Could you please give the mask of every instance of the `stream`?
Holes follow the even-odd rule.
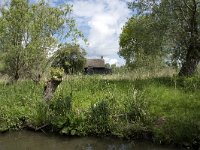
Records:
[[[17,132],[12,132],[1,134],[0,135],[0,150],[179,150],[176,148],[165,146],[161,146],[153,144],[149,142],[138,142],[119,140],[121,139],[110,138],[106,137],[106,138],[84,137],[69,137],[63,136],[47,135],[43,133],[39,133],[28,131],[21,131]]]

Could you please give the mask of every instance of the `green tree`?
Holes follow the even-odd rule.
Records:
[[[200,36],[199,34],[200,30],[199,25],[200,27],[200,0],[143,0],[139,1],[135,1],[128,4],[133,10],[137,12],[138,17],[145,15],[150,15],[157,22],[157,26],[155,26],[155,31],[159,32],[162,31],[163,35],[163,39],[166,39],[162,44],[163,47],[167,49],[169,53],[175,61],[181,62],[181,68],[179,74],[181,76],[192,76],[196,72],[197,66],[200,60]],[[159,26],[159,30],[157,30],[158,28]]]
[[[84,49],[80,48],[80,46],[75,44],[67,44],[60,46],[60,47],[55,53],[52,58],[53,59],[51,67],[56,67],[63,68],[66,74],[71,74],[79,72],[82,72],[83,70],[86,59],[85,58],[86,53]]]
[[[108,63],[106,63],[105,66],[107,68],[111,68],[111,65]]]
[[[120,36],[120,40],[119,45],[120,43],[120,48],[119,55],[123,57],[126,61],[126,63],[129,67],[133,68],[142,67],[150,68],[161,65],[163,55],[165,54],[163,50],[162,49],[162,38],[159,39],[158,37],[162,37],[162,32],[158,32],[154,30],[156,23],[151,16],[148,15],[144,16],[145,15],[138,17],[134,16],[126,23]]]
[[[1,30],[1,42],[2,46],[1,48],[5,53],[6,51],[5,60],[6,72],[17,80],[19,77],[19,73],[22,69],[22,65],[23,67],[25,63],[22,53],[21,55],[23,49],[22,46],[23,37],[23,33],[26,27],[25,28],[25,24],[26,18],[27,18],[26,13],[28,14],[28,3],[25,1],[12,1],[10,5],[10,7],[9,11],[8,11],[4,9],[2,10],[1,25],[2,26],[4,30]]]
[[[76,28],[75,21],[70,15],[72,10],[70,5],[65,5],[61,8],[57,7],[52,7],[47,3],[43,0],[33,4],[26,0],[11,0],[10,6],[8,10],[3,7],[1,8],[0,27],[0,42],[1,44],[0,51],[5,53],[4,61],[5,63],[5,72],[16,80],[22,77],[29,77],[34,78],[43,73],[47,65],[47,57],[50,50],[58,45],[59,41],[63,40],[71,36],[73,40],[82,35]]]

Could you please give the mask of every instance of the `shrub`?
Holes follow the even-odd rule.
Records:
[[[136,90],[135,90],[131,97],[128,98],[131,98],[127,100],[125,104],[125,106],[127,113],[128,120],[131,122],[145,122],[147,120],[148,116],[148,102],[145,97],[143,93]]]
[[[91,110],[89,111],[91,111],[89,115],[89,121],[88,119],[90,126],[91,124],[91,130],[94,135],[94,133],[99,134],[103,134],[108,135],[106,134],[110,133],[110,113],[109,102],[105,100],[103,100],[101,101],[91,105]]]
[[[50,122],[54,128],[59,129],[63,128],[65,124],[67,121],[72,109],[72,98],[68,96],[60,95],[57,96],[53,98],[55,99],[52,100],[50,105],[49,106],[49,116]]]

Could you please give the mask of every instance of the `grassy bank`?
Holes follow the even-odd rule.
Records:
[[[179,78],[165,77],[142,79],[129,80],[125,79],[114,79],[98,76],[76,76],[72,77],[66,77],[57,90],[53,99],[49,104],[45,103],[42,96],[43,88],[43,84],[36,85],[30,81],[22,81],[12,85],[7,85],[2,82],[0,85],[0,131],[20,129],[27,127],[37,130],[44,129],[52,132],[56,132],[62,134],[83,136],[87,135],[108,136],[115,136],[124,138],[143,139],[149,139],[161,143],[176,143],[187,146],[198,146],[200,142],[200,78]]]

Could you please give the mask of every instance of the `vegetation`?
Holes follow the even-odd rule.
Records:
[[[120,36],[120,43],[121,49],[119,52],[120,56],[124,56],[123,57],[126,61],[126,65],[130,68],[140,68],[142,67],[146,69],[150,69],[155,68],[162,67],[164,66],[164,62],[163,57],[164,59],[165,54],[161,49],[161,43],[162,43],[161,39],[162,33],[157,33],[154,28],[155,28],[156,24],[155,24],[152,19],[154,18],[147,16],[143,16],[138,18],[136,17],[132,17],[126,24],[123,29],[123,31],[121,35]]]
[[[84,62],[85,64],[86,59],[85,57],[86,53],[84,49],[81,49],[79,45],[65,44],[67,45],[64,45],[60,46],[59,50],[53,55],[51,59],[53,59],[52,62],[52,67],[57,67],[62,68],[64,69],[66,74],[73,74],[78,72],[82,72],[84,67]]]
[[[77,37],[81,37],[83,36],[76,28],[75,20],[70,16],[72,10],[70,5],[63,5],[61,8],[57,7],[51,7],[48,3],[43,0],[41,0],[35,3],[31,3],[26,0],[11,0],[9,10],[2,6],[0,10],[0,41],[1,45],[0,50],[0,56],[2,56],[4,64],[4,72],[15,80],[22,78],[35,78],[42,75],[46,69],[48,65],[48,53],[52,50],[56,49],[60,42],[65,42],[67,37],[71,37],[72,41],[75,41]]]
[[[11,0],[10,5],[7,9],[3,7],[0,8],[0,76],[0,121],[0,132],[28,128],[36,131],[40,130],[68,135],[73,135],[84,136],[88,135],[103,136],[113,136],[130,139],[148,139],[159,143],[176,144],[197,149],[200,147],[200,103],[199,99],[200,95],[200,77],[196,73],[200,56],[199,30],[200,22],[199,18],[200,10],[200,0],[145,0],[130,2],[129,4],[130,8],[137,12],[126,24],[120,37],[120,43],[121,51],[118,53],[126,60],[127,66],[116,67],[116,65],[106,66],[112,68],[114,73],[108,76],[90,76],[74,75],[74,73],[79,73],[83,68],[85,60],[85,52],[76,42],[77,37],[84,37],[76,28],[75,20],[70,16],[71,10],[71,5],[66,5],[60,8],[52,7],[45,0],[40,0],[35,3],[30,3],[26,0]],[[13,80],[13,79],[19,82],[10,82],[1,77],[1,74],[6,75]],[[44,72],[48,81],[40,80],[41,76]],[[178,71],[173,68],[176,65],[176,69],[180,69],[178,77],[172,73]],[[71,45],[65,41],[71,35]],[[50,57],[51,50],[57,50],[54,54]],[[166,75],[166,71],[171,73]]]
[[[125,58],[128,64],[132,64],[142,59],[145,60],[149,57],[159,58],[161,56],[163,57],[163,61],[181,68],[179,72],[179,76],[191,76],[195,74],[197,69],[198,64],[200,59],[200,45],[199,41],[200,36],[199,32],[200,21],[199,17],[200,11],[200,0],[142,0],[140,1],[135,1],[129,3],[130,8],[136,13],[128,22],[124,27],[123,32],[120,38],[120,44],[121,48],[120,55]],[[146,61],[142,62],[146,64]]]
[[[102,136],[109,135],[126,138],[140,139],[147,138],[158,142],[167,143],[176,143],[187,146],[198,146],[200,138],[200,114],[199,109],[200,105],[199,100],[199,91],[200,81],[199,77],[187,78],[165,77],[150,78],[131,80],[121,78],[115,79],[106,79],[99,76],[67,76],[60,85],[52,99],[48,104],[44,102],[42,93],[43,85],[41,84],[36,85],[31,81],[22,81],[12,85],[6,85],[2,82],[0,85],[1,94],[0,95],[1,103],[0,107],[1,111],[0,116],[0,128],[1,132],[8,130],[27,128],[27,127],[36,130],[46,130],[68,135],[76,135],[80,136],[87,135],[93,135]]]

